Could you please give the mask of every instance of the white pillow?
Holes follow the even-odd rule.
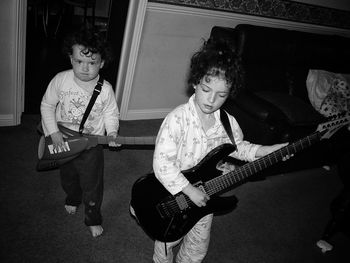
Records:
[[[345,111],[349,112],[350,108],[350,91],[349,87],[350,79],[350,74],[345,74],[335,73],[323,70],[310,69],[307,77],[306,84],[310,101],[313,107],[323,115],[327,117],[331,115],[337,114]]]

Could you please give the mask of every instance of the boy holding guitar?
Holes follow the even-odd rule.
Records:
[[[64,142],[64,136],[58,127],[57,122],[71,130],[78,131],[85,111],[96,86],[98,82],[103,86],[81,131],[86,134],[97,135],[104,135],[105,131],[110,136],[116,138],[119,126],[119,112],[112,87],[108,82],[99,78],[99,72],[111,57],[110,50],[104,37],[92,30],[84,29],[65,39],[64,50],[69,57],[73,69],[58,73],[50,82],[42,99],[41,106],[42,125],[45,136],[51,136],[54,150],[61,151],[68,151],[67,146]],[[98,145],[85,151],[76,158],[60,166],[61,185],[66,194],[65,209],[70,214],[76,213],[78,206],[83,202],[85,206],[85,223],[88,227],[93,237],[101,236],[103,230],[102,225],[101,207],[103,196],[103,183],[104,161],[102,145]],[[115,147],[119,145],[112,141],[108,144]]]
[[[182,192],[198,207],[205,207],[210,196],[197,187],[193,186],[181,171],[194,167],[212,150],[220,145],[231,142],[220,120],[220,109],[228,97],[235,95],[239,87],[241,75],[241,67],[236,55],[226,43],[214,43],[209,40],[203,46],[199,52],[195,53],[191,60],[191,65],[188,82],[189,87],[195,91],[187,103],[177,107],[166,117],[159,131],[155,148],[153,166],[155,176],[172,196]],[[158,263],[173,262],[173,248],[182,242],[175,262],[201,262],[206,255],[209,243],[213,213],[202,217],[185,236],[173,242],[167,242],[155,241],[153,260]],[[287,143],[268,146],[257,145],[244,140],[242,132],[235,118],[227,114],[234,141],[236,145],[236,149],[231,156],[244,161],[253,161],[285,146]]]

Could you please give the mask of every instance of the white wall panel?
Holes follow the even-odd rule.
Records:
[[[143,119],[162,118],[175,107],[187,101],[186,88],[186,77],[191,56],[203,44],[203,39],[207,39],[213,26],[221,26],[234,27],[238,24],[245,23],[274,27],[278,27],[318,33],[343,35],[350,36],[350,30],[340,29],[294,22],[240,14],[171,5],[152,3],[147,3],[146,12],[142,12],[143,16],[143,22],[141,28],[141,34],[133,34],[139,37],[137,53],[128,57],[128,65],[126,69],[133,72],[128,81],[122,83],[124,92],[122,98],[121,119]],[[122,70],[119,74],[124,74]]]

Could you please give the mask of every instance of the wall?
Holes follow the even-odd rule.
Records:
[[[117,92],[117,97],[120,107],[122,119],[143,119],[162,118],[176,106],[187,101],[186,88],[186,76],[189,60],[194,51],[201,45],[203,40],[209,37],[211,28],[215,25],[233,27],[240,23],[247,23],[327,34],[336,34],[350,36],[350,29],[338,27],[340,25],[348,25],[341,20],[323,18],[327,14],[322,11],[329,9],[303,5],[300,10],[321,10],[320,12],[310,12],[311,16],[305,16],[305,12],[288,14],[290,19],[295,19],[299,17],[305,21],[302,23],[286,19],[286,12],[281,12],[279,17],[268,17],[270,13],[276,15],[276,10],[268,10],[263,14],[258,13],[253,8],[254,15],[249,14],[249,10],[242,6],[234,12],[230,10],[217,10],[221,3],[225,8],[225,1],[184,1],[174,0],[149,2],[141,0],[132,2],[138,7],[131,10],[130,15],[133,26],[130,34],[126,33],[124,48],[128,47],[128,53],[122,52],[123,63],[118,75]],[[217,2],[215,10],[208,7]],[[331,10],[331,14],[337,16],[337,10]],[[349,18],[350,12],[347,13]]]
[[[349,35],[349,29],[310,23],[291,21],[235,12],[219,11],[214,11],[207,8],[201,8],[182,5],[150,2],[143,0],[131,0],[125,34],[116,88],[117,97],[122,119],[143,119],[162,118],[173,108],[187,100],[185,89],[185,77],[187,70],[189,58],[201,43],[201,38],[208,38],[212,25],[233,26],[239,23],[263,24],[269,26],[292,28],[308,31]],[[2,59],[0,66],[0,79],[1,83],[0,96],[0,126],[18,125],[23,111],[25,59],[25,42],[26,0],[0,0],[0,30],[1,34],[0,43],[0,55]],[[348,0],[325,1],[310,0],[284,1],[290,4],[297,3],[313,4],[343,10],[350,10]],[[211,3],[216,5],[228,2],[237,3],[241,1],[172,0],[176,3],[188,3],[200,5]],[[324,20],[330,22],[350,24],[349,12],[344,12]],[[332,9],[323,8],[319,10],[313,6],[316,14],[338,14]],[[98,10],[106,10],[107,0],[98,0],[102,7]],[[243,0],[243,2],[255,3],[256,1]],[[276,3],[281,1],[265,1]],[[171,0],[161,2],[173,2]]]
[[[335,0],[331,1],[327,0],[294,0],[294,2],[298,2],[302,3],[315,5],[320,6],[337,9],[341,10],[345,10],[350,11],[350,1],[348,0]]]
[[[18,0],[2,0],[0,3],[0,30],[1,34],[0,43],[0,55],[1,59],[0,68],[0,80],[1,84],[0,93],[0,126],[16,125],[20,123],[20,119],[23,108],[24,74],[24,62],[25,56],[24,52],[25,40],[25,35],[19,33],[20,24],[25,24],[26,16],[20,16],[19,14],[20,10],[26,10],[24,1]]]

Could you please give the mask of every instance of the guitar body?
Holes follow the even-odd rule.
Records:
[[[36,168],[39,171],[43,171],[57,168],[61,165],[69,161],[74,159],[80,155],[83,151],[88,149],[98,144],[98,137],[88,136],[84,136],[78,133],[63,126],[59,125],[60,131],[67,137],[64,140],[68,151],[58,151],[54,149],[52,141],[50,136],[45,137],[41,136],[38,146],[38,162]]]
[[[38,162],[36,168],[39,171],[54,169],[67,162],[74,159],[80,155],[84,150],[88,149],[89,145],[89,139],[85,137],[81,136],[74,136],[63,139],[66,143],[66,145],[69,149],[69,151],[64,151],[54,152],[51,138],[42,136],[39,141],[38,148]]]
[[[135,216],[138,222],[149,236],[154,239],[165,242],[176,241],[182,237],[204,216],[211,213],[222,213],[227,211],[231,211],[235,208],[237,199],[233,197],[221,197],[216,195],[212,196],[205,207],[198,207],[187,198],[186,205],[182,207],[185,197],[182,192],[174,196],[170,194],[156,178],[153,173],[139,179],[133,184],[131,205],[135,212]],[[236,148],[230,144],[225,144],[216,148],[212,151],[196,166],[188,170],[182,171],[191,184],[200,187],[205,182],[221,175],[222,171],[216,169],[218,163]]]

